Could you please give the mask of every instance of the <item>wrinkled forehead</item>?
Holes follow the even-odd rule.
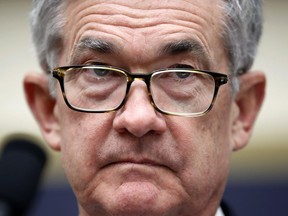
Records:
[[[72,0],[67,0],[65,15],[67,19],[66,32],[69,32],[69,38],[66,38],[66,48],[69,47],[70,54],[73,48],[83,37],[87,37],[87,34],[94,32],[95,37],[104,37],[115,44],[120,47],[131,45],[137,54],[137,44],[142,43],[143,46],[152,45],[157,40],[161,43],[167,43],[177,36],[179,38],[188,33],[196,38],[208,54],[213,49],[217,48],[215,44],[219,44],[215,38],[219,38],[220,24],[223,16],[222,12],[222,0],[162,0],[160,1],[150,0]],[[149,52],[149,48],[141,47],[138,53]],[[98,32],[97,36],[95,32]]]
[[[152,14],[165,15],[165,12],[172,11],[177,15],[178,14],[187,13],[186,16],[193,15],[197,15],[198,13],[202,13],[208,17],[206,18],[216,21],[212,18],[217,18],[221,16],[223,5],[224,4],[223,0],[161,0],[157,1],[153,0],[66,0],[66,7],[69,15],[75,15],[86,9],[94,10],[95,13],[101,13],[104,15],[115,13],[113,14],[128,14],[135,17],[142,17],[152,15]]]
[[[197,6],[206,5],[208,9],[209,5],[213,8],[217,4],[221,3],[224,0],[157,0],[159,1],[151,0],[65,0],[66,3],[70,5],[78,5],[81,3],[82,6],[94,5],[109,4],[114,4],[141,9],[151,10],[150,9],[165,7],[176,8],[188,9],[187,8],[187,6],[199,5]]]

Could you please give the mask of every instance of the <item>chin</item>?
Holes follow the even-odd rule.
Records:
[[[129,182],[124,184],[119,187],[110,201],[107,206],[109,215],[126,216],[141,216],[139,215],[156,216],[167,215],[167,212],[174,212],[177,206],[179,207],[179,202],[176,201],[175,197],[168,196],[160,190],[153,183],[147,182]]]

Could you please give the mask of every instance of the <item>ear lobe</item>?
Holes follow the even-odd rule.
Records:
[[[240,81],[240,89],[236,96],[235,102],[236,106],[236,110],[237,115],[235,115],[233,122],[232,130],[233,142],[233,150],[235,151],[240,149],[247,145],[248,142],[252,133],[254,124],[261,107],[265,94],[265,88],[266,84],[265,75],[260,72],[249,72],[244,74],[239,77]]]
[[[55,99],[50,96],[48,84],[48,76],[45,74],[31,73],[26,75],[24,79],[24,89],[27,102],[30,108],[40,127],[42,134],[49,145],[53,149],[60,152],[60,144],[59,127],[57,119],[54,112],[56,103]]]

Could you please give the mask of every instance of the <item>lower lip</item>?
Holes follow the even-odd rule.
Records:
[[[171,169],[168,168],[168,167],[157,164],[149,163],[138,163],[126,161],[124,162],[118,162],[112,163],[106,166],[103,170],[107,170],[106,171],[110,177],[113,172],[113,176],[117,179],[117,178],[121,178],[123,182],[148,182],[155,181],[155,176],[157,179],[160,175],[164,177],[168,175],[166,174],[171,174]]]
[[[124,162],[120,162],[118,163],[114,163],[111,168],[118,173],[123,176],[123,181],[126,182],[145,182],[150,181],[154,178],[156,170],[162,169],[161,168],[161,166],[158,166],[154,164],[148,163],[144,163]]]
[[[121,168],[121,170],[125,169],[127,172],[127,170],[142,171],[140,170],[145,171],[145,170],[149,172],[149,171],[153,170],[154,173],[155,171],[155,169],[161,169],[173,171],[168,167],[160,164],[151,163],[147,162],[137,163],[139,162],[122,161],[124,162],[117,162],[111,163],[107,165],[104,167],[102,168]]]

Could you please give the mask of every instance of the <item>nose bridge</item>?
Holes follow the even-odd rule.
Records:
[[[131,84],[135,81],[143,81],[146,85],[149,91],[149,85],[151,74],[129,74],[129,79]]]
[[[146,134],[150,131],[160,132],[164,130],[165,126],[165,122],[162,118],[160,113],[155,110],[151,102],[150,93],[149,95],[147,84],[146,86],[145,78],[141,77],[134,77],[131,83],[131,87],[128,93],[127,97],[126,102],[123,107],[119,110],[114,122],[114,126],[117,130],[124,131],[122,130],[128,131],[135,136],[140,137]]]
[[[130,89],[127,96],[127,100],[129,100],[130,97],[133,97],[132,100],[135,100],[142,103],[145,103],[149,101],[149,104],[151,104],[151,101],[149,89],[147,84],[145,80],[145,78],[139,77],[135,77],[132,82],[131,85]]]
[[[153,101],[151,96],[150,87],[150,76],[152,75],[138,74],[132,74],[134,75],[130,75],[129,79],[128,88],[126,99],[126,103],[128,99],[130,94],[131,94],[131,86],[132,88],[136,87],[137,88],[140,88],[140,82],[141,83],[145,84],[142,86],[141,87],[144,90],[146,86],[146,95],[148,96],[147,99],[149,99],[151,105],[154,106]],[[137,83],[139,83],[138,85]],[[132,87],[133,85],[134,87]],[[139,86],[137,87],[135,86]]]
[[[135,77],[134,79],[133,77],[133,81],[139,80],[140,81],[144,81],[146,83],[144,78],[142,77]]]

